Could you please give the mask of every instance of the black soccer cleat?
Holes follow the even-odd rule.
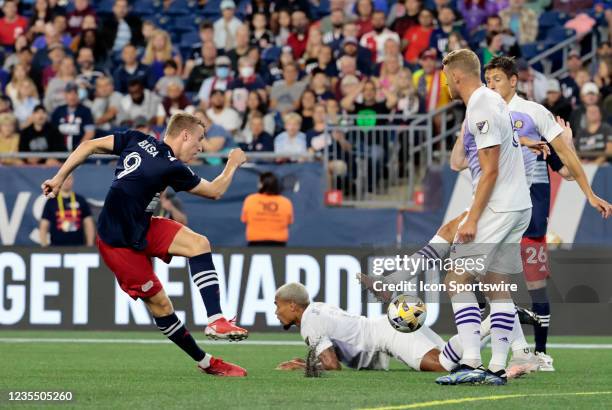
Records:
[[[535,326],[541,326],[542,324],[540,319],[536,313],[530,310],[521,307],[517,305],[516,307],[520,323],[523,324]]]

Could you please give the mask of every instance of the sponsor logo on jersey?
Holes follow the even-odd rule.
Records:
[[[489,129],[489,125],[487,120],[484,121],[476,123],[476,125],[478,129],[481,134],[485,134],[487,133]]]

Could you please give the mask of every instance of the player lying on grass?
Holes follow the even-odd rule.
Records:
[[[202,350],[174,312],[173,306],[153,270],[152,258],[157,257],[168,263],[173,255],[188,257],[192,280],[199,289],[207,311],[209,324],[205,331],[208,337],[239,340],[247,337],[247,331],[224,318],[220,307],[219,284],[212,258],[210,244],[207,238],[172,220],[153,216],[152,212],[158,205],[161,193],[170,185],[175,191],[184,191],[207,198],[218,199],[227,191],[235,172],[246,160],[244,153],[238,149],[230,152],[226,167],[218,177],[210,182],[198,177],[186,164],[200,152],[205,126],[197,117],[184,113],[177,113],[170,118],[163,141],[136,131],[132,130],[81,143],[62,166],[54,177],[42,184],[43,194],[49,198],[55,197],[66,178],[93,153],[115,154],[120,157],[115,170],[115,176],[105,200],[98,222],[97,246],[107,266],[113,271],[122,290],[134,299],[143,299],[160,331],[196,361],[198,369],[209,374],[223,376],[246,376],[246,371],[240,367],[213,357]]]
[[[341,362],[351,368],[361,370],[386,370],[389,366],[389,358],[393,357],[413,369],[419,371],[447,372],[457,368],[463,352],[458,335],[453,336],[447,343],[431,329],[425,326],[413,333],[401,333],[392,328],[386,316],[370,318],[350,314],[337,307],[322,302],[311,302],[308,292],[301,283],[288,283],[278,289],[275,296],[276,314],[286,331],[293,325],[298,326],[302,337],[310,348],[313,348],[324,370],[341,370]],[[277,370],[294,370],[306,368],[306,363],[301,357],[278,364]]]

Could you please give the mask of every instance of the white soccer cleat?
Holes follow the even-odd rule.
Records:
[[[553,372],[555,369],[553,366],[553,358],[545,353],[540,352],[536,352],[535,355],[538,361],[539,367],[539,371]]]
[[[538,371],[540,367],[540,362],[536,355],[532,353],[529,349],[525,349],[521,354],[513,354],[512,358],[508,364],[509,369],[515,366],[521,367],[525,370],[525,374],[533,373]]]
[[[514,355],[508,364],[507,371],[508,379],[512,379],[517,378],[530,373],[535,372],[539,370],[539,360],[532,352],[526,349],[522,355]]]

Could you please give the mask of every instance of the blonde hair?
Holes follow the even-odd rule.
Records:
[[[479,58],[473,51],[463,48],[464,49],[453,50],[444,57],[442,64],[452,70],[457,69],[466,74],[480,78],[481,74],[481,67]]]
[[[12,134],[5,136],[8,138],[14,137],[19,135],[17,132],[17,120],[15,116],[11,113],[4,113],[0,114],[0,127],[6,125],[11,125],[13,126],[13,130]],[[1,136],[1,131],[0,134]]]
[[[0,125],[4,125],[12,123],[14,126],[16,119],[16,117],[11,113],[3,113],[1,114],[0,115]]]
[[[33,97],[38,99],[39,97],[38,91],[34,83],[31,79],[27,78],[22,82],[19,85],[17,89],[17,98],[20,102],[21,101],[28,97]],[[23,95],[22,91],[21,91],[25,85],[31,86],[30,87],[30,95]]]
[[[275,297],[279,299],[284,301],[293,302],[300,306],[305,307],[310,304],[310,298],[307,290],[304,285],[296,282],[291,282],[293,283],[288,283],[278,288],[276,292]]]
[[[287,114],[283,117],[283,121],[286,123],[291,121],[295,121],[299,123],[301,126],[302,122],[302,118],[298,113],[292,112]]]
[[[194,115],[184,112],[178,112],[173,115],[170,119],[167,126],[166,135],[172,137],[178,135],[182,131],[187,129],[191,131],[198,126],[200,126],[205,129],[207,129],[205,125],[199,118]]]
[[[157,61],[166,61],[172,58],[172,43],[169,34],[165,31],[160,29],[156,29],[153,33],[150,40],[147,45],[144,55],[142,59],[142,63],[149,65],[156,61],[156,51],[154,48],[155,37],[159,35],[163,37],[165,42],[163,49],[159,51],[161,51],[162,55]]]

